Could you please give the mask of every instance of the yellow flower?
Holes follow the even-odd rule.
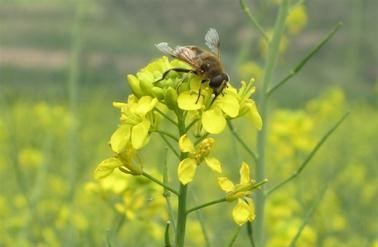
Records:
[[[127,146],[123,151],[119,153],[114,157],[109,158],[103,161],[99,164],[95,170],[94,175],[95,179],[99,179],[103,178],[107,176],[113,172],[115,168],[119,168],[122,172],[133,175],[141,175],[143,172],[143,168],[141,162],[137,158],[136,154],[136,150],[131,145],[127,145]]]
[[[226,198],[228,201],[232,201],[237,200],[237,203],[232,212],[232,217],[235,223],[239,225],[242,225],[248,221],[252,222],[255,218],[255,214],[253,202],[251,198],[249,197],[253,190],[257,188],[257,185],[255,181],[250,179],[250,171],[249,167],[247,163],[243,162],[240,168],[240,183],[236,185],[230,180],[226,177],[218,177],[218,183],[221,189],[227,193]]]
[[[177,98],[178,106],[181,109],[187,111],[194,111],[198,110],[201,114],[200,116],[202,125],[205,131],[212,134],[219,134],[225,129],[226,125],[226,118],[228,117],[235,118],[239,113],[239,104],[237,99],[233,94],[228,94],[226,88],[223,92],[224,95],[219,95],[217,99],[213,103],[210,107],[210,105],[213,100],[213,93],[211,88],[207,85],[201,83],[201,79],[198,77],[193,77],[189,82],[190,88],[189,90],[181,92]],[[201,93],[199,96],[199,90],[201,86]]]
[[[308,18],[307,15],[306,7],[302,4],[298,5],[291,10],[287,18],[287,24],[288,30],[289,32],[294,34],[298,33],[306,26]]]
[[[236,118],[239,114],[240,107],[238,99],[233,95],[228,93],[229,90],[225,90],[225,96],[219,96],[214,102],[210,109],[203,112],[201,120],[203,127],[206,131],[212,134],[216,134],[220,133],[225,129],[226,125],[226,118],[230,117],[231,118]]]
[[[202,141],[196,148],[192,142],[186,134],[180,138],[179,143],[180,150],[185,153],[188,153],[189,157],[184,159],[179,163],[178,170],[178,176],[181,183],[185,185],[192,181],[195,175],[197,167],[204,160],[208,167],[217,173],[221,173],[222,171],[221,165],[220,161],[213,157],[209,157],[209,153],[214,143],[215,142],[213,138],[207,138]]]
[[[262,129],[262,120],[257,110],[256,104],[250,97],[256,91],[252,80],[248,84],[242,81],[242,86],[239,91],[238,91],[230,85],[224,90],[223,95],[219,95],[217,99],[210,105],[212,101],[212,90],[208,87],[204,86],[201,90],[201,96],[197,102],[200,83],[201,83],[198,78],[194,77],[190,82],[191,86],[190,85],[191,90],[181,92],[177,99],[179,108],[191,112],[196,111],[200,113],[198,117],[201,121],[202,126],[205,131],[212,134],[219,134],[226,128],[226,120],[229,118],[235,118],[246,115],[258,129]]]
[[[126,147],[130,141],[134,149],[139,149],[143,147],[148,141],[149,131],[152,125],[155,121],[155,117],[152,111],[155,107],[158,102],[158,100],[149,96],[144,96],[138,99],[133,95],[128,98],[128,103],[113,102],[113,106],[121,110],[121,119],[120,117],[121,124],[119,128],[115,131],[111,137],[110,142],[113,151],[117,153],[121,153]]]
[[[136,76],[131,74],[127,76],[127,80],[132,92],[135,96],[139,97],[147,95],[162,100],[164,99],[164,88],[171,87],[176,88],[178,80],[176,80],[174,73],[170,73],[165,80],[160,81],[159,83],[154,83],[161,78],[163,73],[172,68],[191,68],[187,64],[183,62],[176,59],[169,61],[167,57],[163,55],[163,57],[152,62],[138,72]]]
[[[240,111],[239,116],[244,116],[245,114],[248,118],[255,126],[258,130],[261,130],[262,126],[262,120],[260,115],[257,109],[255,102],[251,99],[251,95],[255,92],[254,81],[252,78],[248,84],[244,81],[241,82],[242,85],[237,94],[240,106]]]

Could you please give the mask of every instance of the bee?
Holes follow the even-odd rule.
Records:
[[[173,71],[183,73],[192,73],[201,77],[202,79],[201,84],[207,83],[212,90],[214,97],[211,103],[212,104],[215,100],[223,91],[227,86],[227,84],[230,80],[229,74],[225,73],[223,65],[220,58],[220,41],[218,32],[214,28],[210,28],[205,36],[205,42],[210,51],[205,50],[196,46],[176,46],[174,49],[169,46],[167,42],[162,42],[155,45],[159,50],[165,54],[173,57],[186,63],[192,67],[192,69],[180,68],[172,68],[164,72],[161,79],[155,82],[163,80],[167,76],[169,72]],[[200,87],[196,104],[201,96],[201,87]]]

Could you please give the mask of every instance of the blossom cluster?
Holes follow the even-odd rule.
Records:
[[[207,84],[202,81],[201,77],[191,73],[170,72],[161,80],[164,73],[173,68],[188,68],[188,65],[178,60],[169,61],[168,57],[163,57],[151,63],[134,75],[127,76],[129,86],[132,92],[126,103],[114,101],[113,106],[121,111],[120,124],[111,137],[109,143],[114,155],[100,163],[95,170],[95,178],[99,179],[107,176],[117,168],[125,173],[133,175],[145,175],[143,164],[137,152],[150,142],[153,132],[168,137],[176,142],[181,155],[178,155],[179,161],[177,168],[178,179],[182,185],[186,185],[193,181],[198,166],[203,162],[217,175],[220,188],[226,192],[228,201],[239,200],[232,215],[237,224],[242,224],[248,221],[252,221],[254,217],[252,199],[248,196],[254,188],[255,182],[249,178],[249,166],[244,162],[241,167],[241,181],[239,185],[233,185],[231,181],[222,175],[222,166],[220,161],[211,154],[211,150],[215,142],[215,138],[207,136],[222,133],[226,128],[228,121],[245,116],[258,129],[262,129],[262,121],[255,104],[251,97],[255,90],[252,79],[249,83],[242,81],[239,89],[234,88],[230,83],[214,101],[213,91]],[[167,120],[177,127],[178,133],[172,133],[163,129],[162,120]]]

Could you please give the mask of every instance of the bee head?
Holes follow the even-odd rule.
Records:
[[[216,89],[224,86],[222,85],[225,84],[230,81],[230,78],[228,74],[226,73],[221,73],[214,77],[210,80],[209,85],[211,88]]]

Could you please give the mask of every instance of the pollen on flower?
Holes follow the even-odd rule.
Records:
[[[199,161],[203,159],[201,158],[208,156],[215,142],[216,141],[212,138],[207,138],[203,140],[199,145],[196,153],[193,155],[196,160]]]

